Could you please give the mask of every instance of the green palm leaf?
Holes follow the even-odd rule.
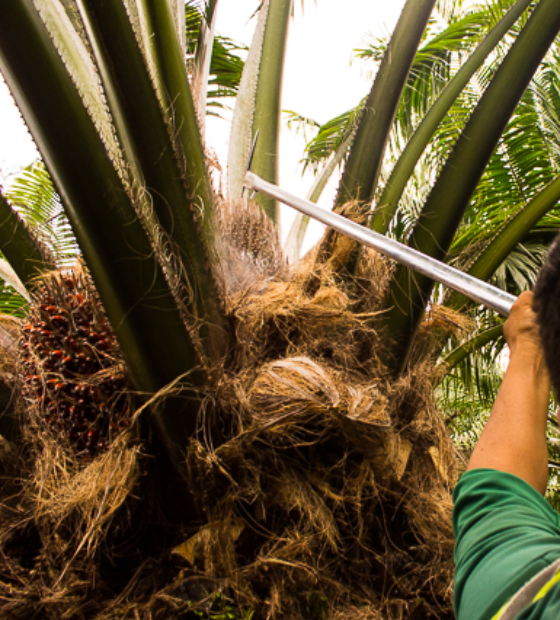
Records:
[[[60,198],[55,190],[51,179],[43,163],[39,160],[13,177],[6,195],[9,201],[38,239],[50,252],[57,266],[68,266],[73,265],[80,253],[78,245],[70,224],[64,212]]]
[[[415,94],[404,105],[399,116],[399,124],[406,126],[402,130],[405,134],[411,131],[410,122],[418,115],[423,116],[431,101],[435,101],[422,119],[398,160],[386,184],[371,221],[371,227],[378,232],[386,232],[410,176],[441,122],[452,107],[458,108],[466,123],[466,113],[471,107],[462,94],[475,73],[488,56],[529,5],[529,0],[524,0],[516,3],[492,29],[444,88],[434,89],[429,72],[419,70],[416,80],[421,85],[411,84],[411,92]],[[453,42],[458,34],[474,31],[478,36],[467,38],[474,43],[480,40],[488,24],[488,11],[477,12],[450,26],[434,41],[429,42],[423,55],[430,58],[430,50],[434,48],[445,57],[445,68],[448,76],[454,59],[451,54],[447,55],[441,50],[442,42],[444,51],[449,39]],[[440,158],[446,149],[441,149],[445,130],[439,129],[437,153]],[[457,114],[451,114],[449,118],[455,127],[462,126],[462,119],[457,118]],[[456,44],[455,53],[464,52],[469,49]],[[418,63],[422,69],[422,54],[419,54]],[[456,105],[459,97],[461,105]],[[431,63],[427,63],[428,71]]]
[[[534,11],[522,32],[491,82],[444,167],[422,211],[420,219],[413,232],[410,242],[412,246],[436,258],[443,258],[450,246],[477,185],[491,156],[499,141],[500,137],[539,64],[554,40],[560,28],[560,5],[549,0],[543,0]],[[398,343],[394,350],[396,368],[402,369],[406,365],[411,339],[423,317],[425,304],[429,298],[433,285],[429,278],[413,277],[406,269],[398,268],[388,298],[388,306],[392,308],[387,315],[386,324]]]
[[[188,64],[192,88],[199,96],[199,115],[203,115],[204,110],[206,114],[219,115],[217,111],[224,106],[220,100],[236,96],[244,65],[240,53],[247,51],[246,46],[215,33],[215,21],[217,14],[217,2],[214,0],[206,4],[202,2],[188,2],[186,6],[186,32]],[[209,23],[214,23],[212,27],[208,27]]]

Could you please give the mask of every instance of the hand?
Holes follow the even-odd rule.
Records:
[[[533,292],[522,292],[512,307],[509,318],[504,325],[504,336],[509,346],[512,355],[522,351],[525,354],[532,355],[542,359],[542,346],[538,326],[536,320],[536,315],[533,309]]]
[[[513,306],[509,317],[504,326],[504,335],[510,347],[510,361],[489,419],[469,461],[469,469],[490,468],[516,475],[530,484],[538,491],[544,494],[548,478],[548,458],[546,436],[550,383],[546,367],[533,305],[533,293],[527,292],[521,295]]]

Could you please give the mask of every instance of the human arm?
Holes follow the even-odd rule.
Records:
[[[548,466],[546,432],[550,382],[544,361],[540,339],[532,306],[533,294],[525,291],[517,300],[504,327],[504,335],[510,348],[510,362],[487,424],[470,458],[468,469],[489,468],[516,475],[527,482],[543,495],[546,489],[548,478]]]

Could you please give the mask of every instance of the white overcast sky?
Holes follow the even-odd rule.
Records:
[[[352,61],[352,50],[363,43],[368,33],[379,35],[392,31],[404,4],[404,0],[316,0],[305,0],[303,11],[301,0],[295,0],[295,18],[291,22],[286,61],[282,107],[323,122],[351,108],[369,91],[372,77],[368,73],[372,67],[362,61]],[[0,172],[7,173],[32,162],[37,156],[36,152],[5,85],[0,81]],[[258,4],[257,0],[220,0],[217,29],[222,35],[250,44],[255,20],[250,19]],[[283,131],[281,146],[281,163],[280,182],[287,189],[301,195],[306,193],[311,182],[308,178],[302,180],[298,163],[302,153],[303,139],[288,131]],[[216,119],[208,122],[208,142],[215,150],[224,165],[229,129],[228,121]],[[287,230],[288,220],[282,227]]]

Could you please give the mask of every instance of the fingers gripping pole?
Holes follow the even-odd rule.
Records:
[[[310,201],[299,198],[264,180],[248,170],[244,182],[245,188],[255,191],[259,191],[352,238],[364,245],[372,248],[386,255],[400,263],[449,287],[463,294],[469,298],[494,310],[503,316],[508,316],[516,297],[500,289],[383,235],[379,234],[336,213],[322,209]]]

